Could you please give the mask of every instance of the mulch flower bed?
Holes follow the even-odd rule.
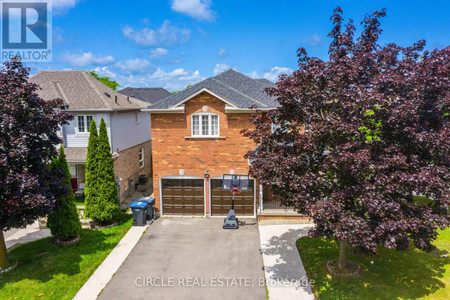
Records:
[[[17,267],[18,263],[17,261],[15,262],[11,262],[8,266],[4,267],[0,267],[0,274],[8,273],[9,272],[13,270]]]
[[[80,239],[80,235],[77,235],[67,240],[56,239],[56,243],[61,246],[72,245],[78,243]]]

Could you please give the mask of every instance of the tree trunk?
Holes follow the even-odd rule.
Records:
[[[6,266],[8,263],[9,265],[9,260],[5,242],[4,235],[2,230],[0,230],[0,266]]]
[[[347,241],[341,239],[340,244],[339,259],[338,263],[338,267],[341,269],[345,268],[347,265]]]

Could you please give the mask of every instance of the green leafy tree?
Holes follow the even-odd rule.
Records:
[[[107,76],[102,77],[98,75],[95,71],[91,70],[92,71],[88,71],[88,74],[92,76],[102,83],[114,90],[116,90],[119,85],[119,83],[118,83]]]
[[[114,170],[113,162],[111,154],[111,150],[107,133],[106,124],[102,117],[99,131],[99,135],[97,141],[97,148],[94,156],[95,166],[95,171],[91,173],[89,178],[86,179],[93,181],[93,185],[88,186],[90,189],[95,188],[95,191],[92,190],[88,192],[93,196],[86,202],[86,206],[89,207],[86,211],[86,216],[95,220],[104,223],[110,222],[117,217],[121,212],[118,199],[117,186]]]
[[[85,188],[84,192],[85,196],[85,214],[88,218],[90,214],[91,204],[95,198],[95,193],[97,192],[96,185],[96,178],[95,174],[97,169],[97,160],[96,156],[98,143],[98,135],[96,123],[94,119],[92,119],[89,130],[90,134],[89,139],[87,151],[87,155],[85,169]]]
[[[77,235],[81,229],[81,223],[79,219],[78,212],[74,202],[75,198],[74,194],[71,188],[70,179],[70,174],[63,146],[61,146],[59,150],[59,155],[54,157],[50,165],[50,170],[55,176],[61,180],[60,184],[65,188],[63,189],[59,189],[55,191],[56,203],[54,211],[48,215],[47,227],[50,228],[52,235],[60,239],[65,240],[69,239]]]

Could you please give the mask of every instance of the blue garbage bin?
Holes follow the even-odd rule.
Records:
[[[137,200],[139,201],[145,202],[148,204],[147,209],[147,221],[149,220],[153,220],[155,217],[154,211],[155,199],[154,197],[142,197]]]
[[[146,224],[146,219],[148,203],[143,201],[134,201],[136,202],[132,202],[129,206],[132,210],[133,214],[133,221],[132,225],[135,226],[145,226]]]

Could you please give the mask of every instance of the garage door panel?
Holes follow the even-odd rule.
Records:
[[[221,216],[220,215],[224,216],[228,214],[229,209],[231,209],[232,197],[232,193],[229,191],[222,191],[222,179],[211,179],[211,215]],[[237,215],[254,216],[254,181],[252,178],[249,183],[249,190],[235,195],[235,211]]]
[[[162,192],[163,212],[166,215],[204,215],[204,196],[203,179],[162,179],[162,184],[163,188]]]

